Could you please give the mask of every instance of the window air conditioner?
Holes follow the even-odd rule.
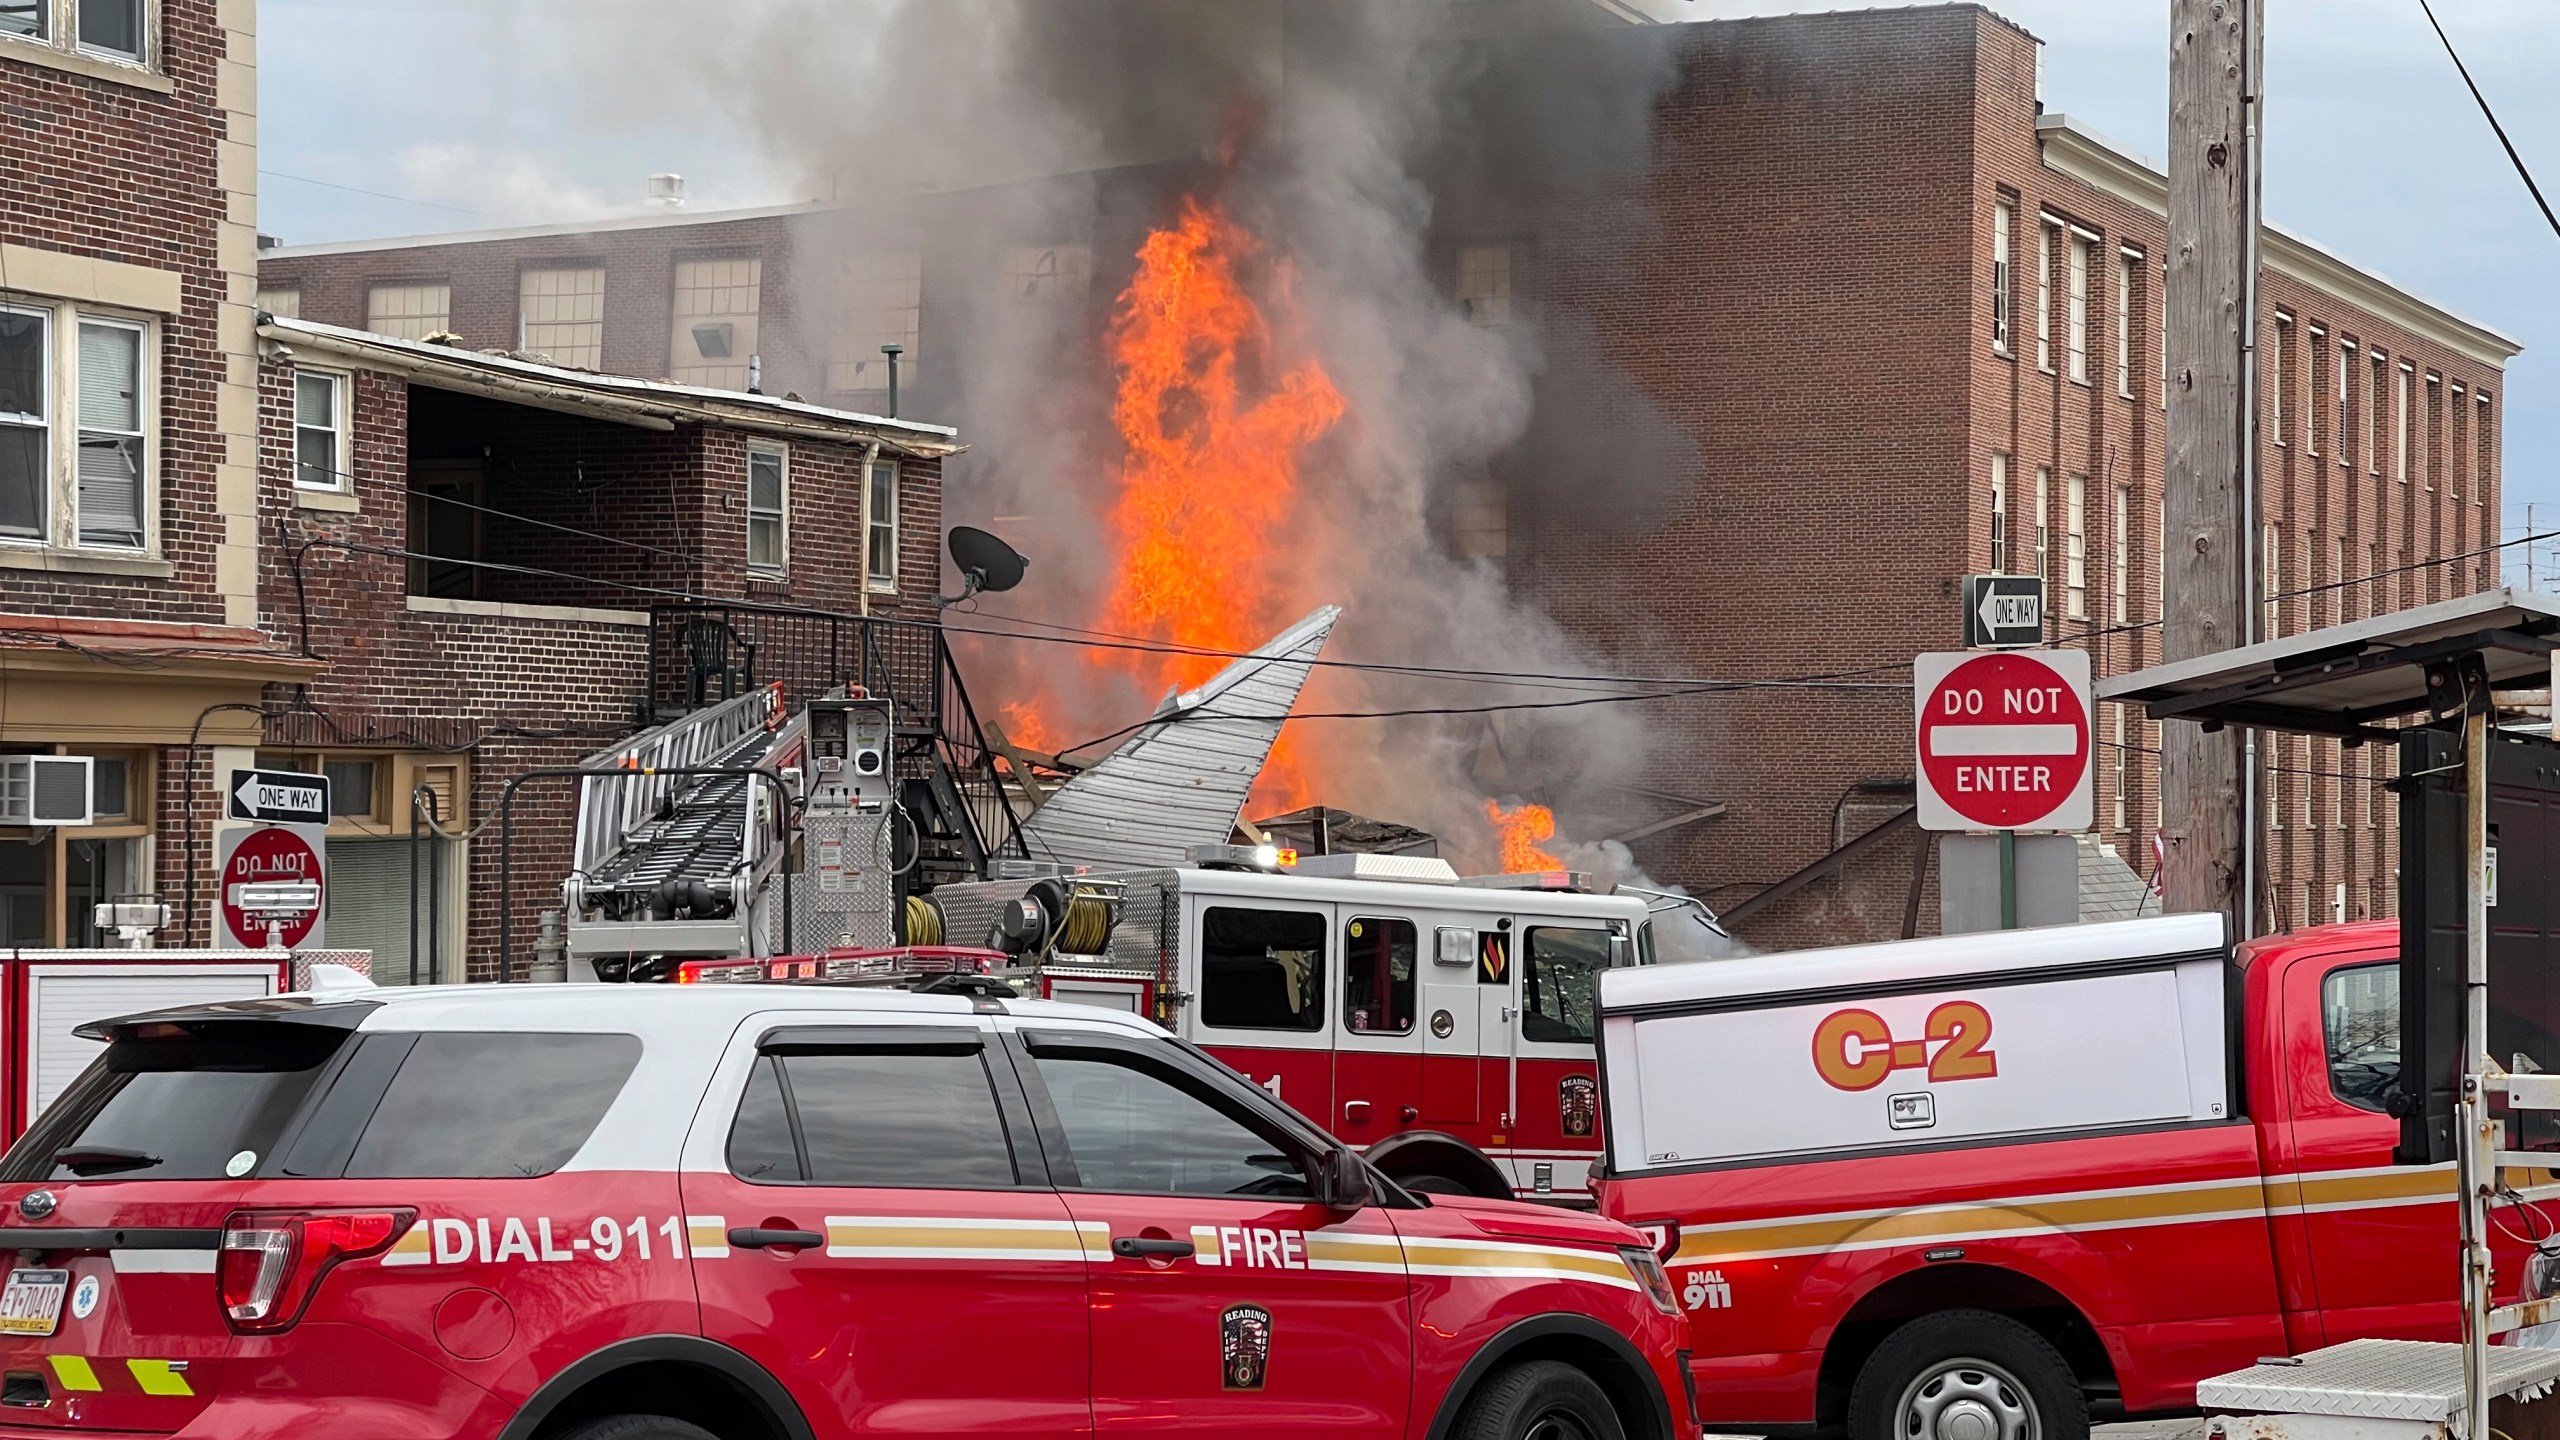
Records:
[[[83,756],[0,756],[0,824],[20,826],[87,826],[94,823],[93,759]]]

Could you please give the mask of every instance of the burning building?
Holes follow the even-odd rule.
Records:
[[[710,77],[752,62],[779,123],[761,134],[826,189],[909,200],[268,252],[271,303],[339,324],[416,325],[417,291],[472,345],[527,344],[567,268],[592,271],[573,341],[644,375],[702,365],[701,326],[758,355],[764,387],[882,406],[880,344],[902,345],[908,410],[964,422],[975,444],[948,469],[952,512],[1006,533],[1038,557],[1030,588],[951,622],[954,643],[1016,744],[1068,765],[1318,604],[1346,610],[1248,815],[1321,804],[1398,817],[1472,864],[1630,866],[1705,893],[1766,944],[1886,936],[1933,923],[1931,848],[1910,824],[1909,656],[1954,644],[1953,578],[1986,569],[2046,574],[2064,642],[2089,645],[2104,674],[2150,662],[2159,603],[2162,178],[2146,161],[2036,102],[2036,40],[1978,4],[1671,25],[1625,1],[1467,6],[1320,0],[1219,5],[1087,0],[1062,5],[885,3],[862,41],[761,30],[664,50]],[[2284,566],[2278,628],[2324,623],[2488,583],[2506,339],[2281,232],[2268,240],[2267,527]],[[2372,759],[2321,744],[2276,770],[2268,813],[2282,919],[2386,912],[2395,839]],[[2135,715],[2100,716],[2099,839],[2141,865],[2157,802],[2154,733]]]

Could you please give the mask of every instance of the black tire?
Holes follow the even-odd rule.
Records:
[[[1410,1192],[1435,1195],[1468,1196],[1476,1193],[1461,1182],[1436,1173],[1418,1173],[1407,1176],[1389,1176],[1400,1186]]]
[[[1604,1390],[1583,1371],[1558,1361],[1528,1361],[1501,1368],[1485,1379],[1465,1402],[1450,1432],[1450,1440],[1626,1440],[1626,1432]]]
[[[1862,1366],[1852,1388],[1848,1416],[1848,1440],[2089,1440],[2087,1400],[2062,1355],[2042,1336],[2015,1319],[1981,1310],[1950,1310],[1912,1320],[1890,1334]]]
[[[631,1414],[601,1417],[583,1422],[558,1434],[553,1440],[717,1440],[708,1431],[687,1422],[663,1416]]]

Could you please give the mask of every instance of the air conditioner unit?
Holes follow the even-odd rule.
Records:
[[[83,756],[16,755],[0,757],[0,824],[19,826],[87,826],[94,823],[93,759]]]

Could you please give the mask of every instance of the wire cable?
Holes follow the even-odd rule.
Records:
[[[2560,215],[2555,215],[2552,205],[2547,201],[2527,166],[2436,16],[2428,0],[2419,0],[2420,6],[2513,166],[2555,233],[2560,235]]]

